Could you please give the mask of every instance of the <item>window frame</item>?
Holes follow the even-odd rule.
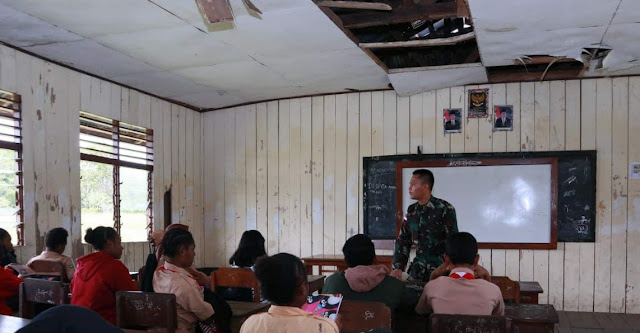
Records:
[[[111,151],[109,152],[80,147],[80,160],[103,164],[107,164],[113,166],[113,226],[119,235],[121,234],[120,187],[120,167],[123,167],[147,171],[147,205],[145,214],[147,219],[147,234],[149,235],[152,229],[153,223],[153,164],[154,160],[153,147],[153,129],[146,128],[141,126],[135,125],[82,111],[80,111],[80,131],[79,142],[91,142],[82,139],[82,134],[112,140]],[[122,157],[131,157],[121,153],[121,150],[128,150],[130,149],[120,147],[120,143],[128,141],[121,138],[125,137],[131,140],[131,136],[121,135],[122,129],[130,132],[134,132],[134,128],[140,129],[137,134],[144,134],[145,138],[140,140],[144,141],[144,145],[146,148],[146,157],[142,158],[132,157],[138,160],[145,160],[146,164],[138,163],[122,160]],[[82,150],[94,151],[100,154],[109,154],[113,157],[106,157],[82,152]],[[87,123],[94,123],[103,127],[97,126],[88,126]],[[88,121],[83,125],[82,120]],[[99,144],[103,146],[110,146],[105,144]]]
[[[24,246],[24,189],[23,166],[22,122],[21,103],[21,96],[16,93],[0,90],[0,118],[7,119],[13,119],[14,136],[14,142],[0,140],[0,149],[13,150],[16,154],[15,162],[16,166],[15,178],[16,184],[16,204],[18,211],[16,214],[16,222],[20,223],[16,226],[17,240],[17,246]],[[11,112],[12,116],[2,114]]]

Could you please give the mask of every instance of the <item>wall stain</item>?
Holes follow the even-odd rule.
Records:
[[[39,121],[42,120],[42,114],[40,109],[39,109],[36,111],[37,115]]]

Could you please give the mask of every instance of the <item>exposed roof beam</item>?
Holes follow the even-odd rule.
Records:
[[[229,0],[195,0],[202,14],[209,23],[225,22],[229,22],[233,21],[233,16]]]
[[[345,8],[352,9],[377,10],[384,11],[391,11],[392,7],[385,3],[364,2],[356,1],[318,1],[317,4],[320,7]]]
[[[583,68],[555,69],[557,70],[550,69],[543,78],[544,72],[538,71],[530,71],[528,72],[523,69],[522,71],[507,71],[491,70],[490,67],[487,71],[488,78],[490,83],[522,82],[548,80],[574,79],[581,76],[586,69]]]
[[[445,3],[433,3],[396,8],[389,12],[359,13],[341,15],[340,18],[345,29],[351,29],[410,22],[416,20],[433,20],[445,18],[458,17],[458,7],[456,2],[447,2]]]
[[[359,43],[360,47],[368,49],[395,48],[425,47],[440,46],[454,45],[461,42],[470,40],[475,38],[475,32],[470,32],[465,34],[446,38],[429,39],[421,40],[390,42],[363,43]]]

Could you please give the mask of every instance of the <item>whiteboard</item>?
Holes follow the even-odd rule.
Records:
[[[481,243],[551,243],[552,166],[548,164],[502,165],[480,166],[402,168],[402,207],[405,214],[409,205],[416,202],[409,197],[408,190],[413,171],[425,168],[433,172],[435,181],[432,194],[436,197],[447,201],[453,205],[456,211],[459,231],[469,232]]]

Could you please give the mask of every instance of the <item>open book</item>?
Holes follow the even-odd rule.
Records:
[[[328,318],[334,320],[337,315],[343,298],[341,294],[319,294],[315,292],[307,297],[307,301],[301,308],[307,312],[312,313],[317,316],[322,317]]]

